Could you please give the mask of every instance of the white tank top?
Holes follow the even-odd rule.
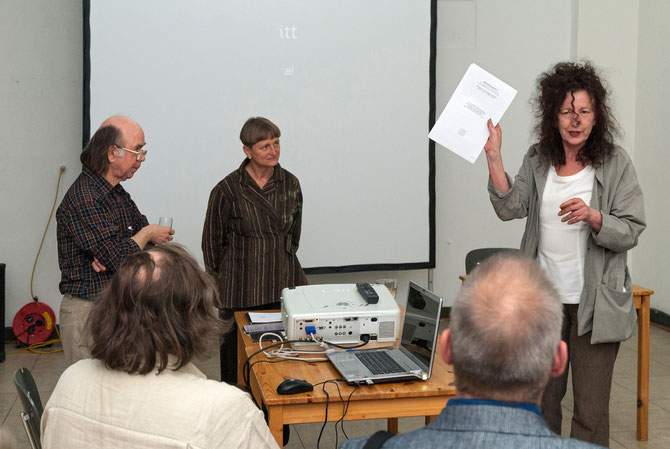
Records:
[[[564,304],[578,304],[584,284],[584,264],[586,252],[586,245],[591,226],[584,221],[570,225],[560,220],[567,215],[559,216],[560,204],[572,198],[581,198],[586,205],[590,205],[593,188],[595,171],[593,167],[589,165],[576,174],[568,176],[558,176],[554,167],[550,167],[543,193],[540,210],[539,224],[540,230],[539,236],[538,261],[548,274],[558,291]]]

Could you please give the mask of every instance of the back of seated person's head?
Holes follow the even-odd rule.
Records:
[[[141,251],[130,256],[123,262],[107,287],[96,301],[88,321],[88,331],[92,340],[91,353],[94,358],[103,361],[107,368],[132,373],[146,374],[158,368],[159,372],[168,367],[178,369],[186,364],[196,355],[207,355],[212,348],[207,346],[213,335],[220,335],[221,322],[214,307],[218,304],[217,289],[212,279],[184,249],[175,244],[165,244]]]
[[[559,344],[562,321],[562,306],[558,294],[540,266],[534,260],[516,253],[506,253],[489,258],[473,271],[464,284],[453,306],[450,317],[451,355],[459,394],[464,396],[528,402],[536,402],[548,382]]]

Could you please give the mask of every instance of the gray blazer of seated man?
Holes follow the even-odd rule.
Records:
[[[452,308],[450,329],[443,332],[439,349],[446,363],[453,365],[456,381],[457,396],[450,400],[435,421],[423,428],[388,438],[380,445],[362,438],[347,441],[340,448],[347,449],[382,447],[386,449],[447,448],[596,448],[600,446],[560,436],[552,432],[543,419],[539,406],[543,391],[550,377],[561,375],[567,363],[567,345],[560,338],[562,319],[562,307],[559,297],[551,283],[535,261],[520,254],[506,253],[488,259],[475,269],[465,282]],[[381,440],[389,435],[380,434],[373,437]]]

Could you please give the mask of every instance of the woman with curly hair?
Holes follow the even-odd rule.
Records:
[[[520,251],[537,259],[559,290],[564,306],[562,338],[567,342],[571,367],[574,403],[571,437],[609,447],[609,400],[613,369],[620,343],[632,336],[637,326],[632,293],[632,285],[627,266],[627,251],[637,245],[639,235],[645,228],[643,197],[631,160],[625,151],[614,143],[614,136],[618,135],[617,124],[608,105],[608,92],[593,66],[588,63],[562,62],[538,77],[535,107],[537,123],[535,128],[539,141],[530,147],[514,180],[504,170],[501,155],[502,130],[489,121],[490,136],[485,146],[490,178],[488,185],[491,202],[499,218],[505,221],[517,218],[527,218]],[[561,434],[561,402],[567,390],[567,368],[563,375],[550,381],[542,400],[543,415],[553,431]]]

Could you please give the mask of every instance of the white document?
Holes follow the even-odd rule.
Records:
[[[269,323],[278,322],[282,321],[281,316],[281,312],[272,312],[264,313],[252,312],[248,312],[249,321],[254,324],[259,323]]]
[[[518,92],[475,64],[471,64],[456,89],[439,118],[430,132],[428,137],[441,145],[474,164],[482,150],[489,136],[487,122],[490,117],[494,125],[498,123]]]

